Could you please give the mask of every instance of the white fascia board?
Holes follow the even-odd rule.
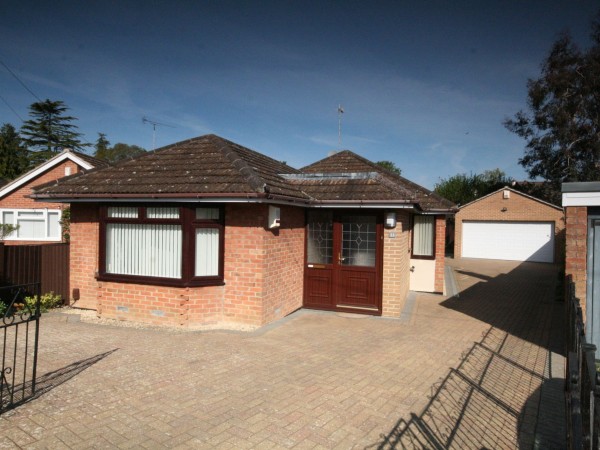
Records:
[[[566,192],[562,194],[562,207],[577,206],[600,206],[600,192]]]
[[[68,159],[88,171],[95,167],[81,158],[68,151],[64,151],[54,157],[6,185],[0,190],[0,198],[5,196],[40,175],[46,171]]]

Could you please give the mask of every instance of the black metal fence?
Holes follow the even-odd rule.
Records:
[[[1,356],[0,389],[0,413],[19,405],[33,397],[36,392],[36,376],[37,364],[41,293],[40,282],[26,284],[0,287],[0,327],[2,351]],[[37,300],[31,300],[36,296]]]
[[[566,392],[568,419],[568,440],[570,449],[600,449],[599,433],[600,429],[600,375],[596,368],[596,346],[586,341],[585,331],[582,311],[579,300],[576,296],[574,284],[569,274],[566,285],[567,297],[566,303],[568,320],[567,341],[567,369]]]

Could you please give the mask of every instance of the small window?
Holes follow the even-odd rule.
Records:
[[[179,219],[180,215],[179,208],[171,207],[164,207],[160,208],[154,207],[150,207],[146,209],[147,213],[147,218],[152,219]]]
[[[135,219],[138,218],[138,207],[109,207],[107,214],[109,218],[131,218]]]
[[[435,216],[415,215],[414,217],[413,232],[413,240],[412,253],[413,257],[422,258],[435,258]]]
[[[219,208],[208,208],[202,207],[204,208],[196,208],[196,219],[201,220],[218,220],[219,218],[219,212],[220,212]]]

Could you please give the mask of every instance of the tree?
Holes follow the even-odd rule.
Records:
[[[6,123],[0,129],[0,178],[11,180],[17,177],[26,171],[29,165],[28,157],[28,153],[26,149],[22,144],[22,140],[13,125]]]
[[[134,158],[147,152],[143,147],[121,143],[117,143],[112,147],[99,148],[98,143],[100,140],[100,136],[99,138],[96,147],[95,157],[102,159],[111,163],[116,163],[124,160]],[[110,144],[105,138],[106,144]],[[99,135],[104,136],[100,132]]]
[[[82,135],[76,131],[78,127],[72,123],[76,118],[72,116],[65,115],[69,108],[61,101],[52,101],[48,99],[30,105],[30,120],[25,121],[21,129],[21,133],[24,142],[30,151],[33,151],[31,165],[35,166],[49,158],[53,154],[61,151],[66,148],[83,151],[88,144],[84,143],[79,139]]]
[[[376,164],[398,175],[401,175],[401,169],[397,167],[395,163],[391,161],[387,160],[377,161]]]
[[[98,138],[94,146],[95,149],[94,156],[100,159],[104,159],[104,155],[106,154],[109,149],[110,143],[107,139],[105,133],[98,133]]]
[[[513,180],[509,177],[500,169],[485,170],[482,174],[473,174],[469,175],[463,174],[458,174],[446,179],[440,179],[440,182],[435,184],[434,192],[451,201],[459,205],[463,205],[486,195],[512,183]]]
[[[528,80],[527,111],[518,111],[514,117],[503,121],[506,128],[526,140],[524,156],[518,161],[527,171],[531,178],[541,178],[547,181],[554,192],[554,202],[560,195],[560,184],[565,181],[600,181],[600,16],[592,24],[592,46],[586,50],[581,50],[572,40],[568,34],[563,34],[554,44],[542,66],[540,78]]]

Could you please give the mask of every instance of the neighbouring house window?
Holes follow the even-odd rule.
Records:
[[[101,216],[101,247],[103,251],[101,255],[99,278],[120,281],[144,282],[152,284],[188,285],[222,284],[223,250],[223,216],[222,209],[218,207],[204,207],[192,208],[185,206],[140,207],[136,206],[111,206],[103,208]]]
[[[415,215],[413,225],[413,236],[412,257],[431,258],[435,258],[435,249],[434,245],[435,241],[435,216]]]
[[[19,228],[4,239],[8,240],[47,241],[61,241],[62,237],[60,224],[61,210],[37,209],[0,209],[0,219],[2,224],[11,224]]]

